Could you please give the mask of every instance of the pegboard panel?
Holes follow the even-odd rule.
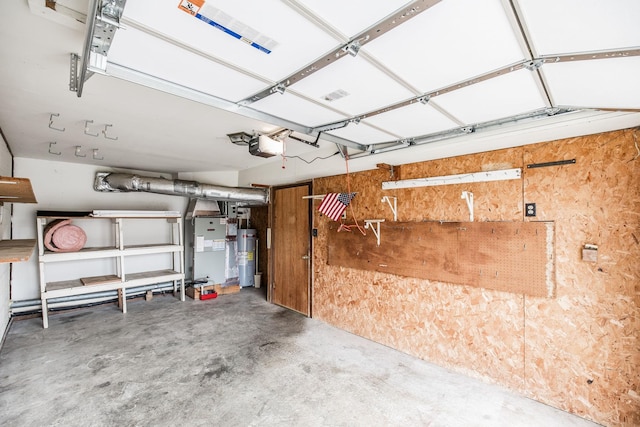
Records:
[[[333,265],[472,286],[540,297],[553,297],[555,293],[553,239],[554,233],[553,222],[502,222],[480,223],[458,222],[403,222],[403,223],[381,223],[381,244],[377,247],[375,237],[369,234],[337,232],[337,227],[332,226],[328,235],[328,264]]]
[[[555,292],[553,248],[554,222],[542,222],[504,223],[472,223],[459,227],[458,240],[459,259],[461,263],[461,275],[463,282],[476,286],[534,296],[554,297]]]

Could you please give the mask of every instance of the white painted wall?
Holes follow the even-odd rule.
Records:
[[[4,263],[0,265],[0,338],[4,335],[10,318],[9,308],[10,300],[10,278],[11,264]],[[12,157],[2,136],[0,134],[0,176],[12,176]],[[7,203],[0,208],[2,210],[1,215],[2,221],[0,225],[0,238],[3,240],[11,238],[11,204]]]
[[[184,172],[178,174],[178,178],[182,180],[187,180],[196,181],[200,183],[210,184],[231,187],[238,187],[238,171],[214,171],[212,172]]]
[[[14,176],[30,178],[38,204],[15,204],[13,219],[13,238],[36,238],[36,210],[84,210],[88,211],[100,209],[111,210],[125,209],[134,210],[175,210],[184,214],[188,200],[186,197],[137,192],[127,193],[106,193],[93,191],[93,184],[96,172],[103,171],[112,172],[129,172],[105,167],[21,158],[14,158]],[[14,301],[39,298],[39,275],[37,253],[27,262],[13,264],[12,297]],[[82,278],[87,267],[81,262],[70,262],[64,264],[65,269],[76,268]],[[145,235],[145,228],[135,229],[135,236]],[[148,176],[158,176],[157,172],[143,172]],[[149,233],[155,233],[153,226],[149,226]],[[93,275],[104,274],[97,270]],[[98,263],[95,268],[103,268]],[[104,236],[105,240],[111,236]],[[156,260],[149,260],[152,264]],[[57,274],[54,267],[53,274]]]

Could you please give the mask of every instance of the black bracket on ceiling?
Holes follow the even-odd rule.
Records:
[[[292,135],[289,135],[288,138],[301,142],[302,142],[315,148],[319,148],[320,147],[318,143],[320,136],[322,132],[318,132],[318,134],[315,141],[308,141],[304,139],[296,137]]]
[[[527,167],[528,169],[535,168],[547,167],[554,166],[558,166],[570,164],[574,164],[576,163],[576,159],[569,159],[571,160],[567,160],[548,162],[533,164],[528,164]]]

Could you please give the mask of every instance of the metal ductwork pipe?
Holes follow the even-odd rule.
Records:
[[[229,187],[199,183],[194,181],[178,180],[170,180],[163,178],[140,176],[132,174],[119,173],[97,172],[94,184],[95,191],[113,191],[134,192],[138,191],[213,200],[219,201],[234,202],[244,205],[266,205],[269,201],[269,191],[265,188],[257,188]]]

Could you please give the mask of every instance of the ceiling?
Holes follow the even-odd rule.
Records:
[[[253,134],[271,134],[284,128],[294,131],[285,141],[286,154],[309,159],[338,152],[376,164],[392,151],[403,153],[399,161],[416,161],[419,148],[437,143],[441,150],[428,156],[450,156],[452,147],[483,134],[492,135],[571,122],[577,125],[598,122],[602,129],[640,125],[640,52],[639,0],[389,0],[385,1],[285,0],[236,1],[228,0],[58,0],[25,0],[9,7],[5,5],[0,18],[0,125],[14,156],[165,172],[240,171],[282,161],[277,156],[267,159],[249,155],[247,147],[232,144],[226,134],[242,131]],[[497,148],[488,141],[471,149],[477,151]],[[326,162],[343,162],[338,155]],[[98,19],[90,20],[97,8]]]

